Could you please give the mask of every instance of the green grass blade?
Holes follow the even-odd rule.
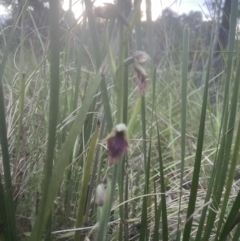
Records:
[[[72,111],[76,110],[78,101],[79,89],[80,84],[81,80],[81,66],[83,59],[83,46],[82,44],[79,46],[77,58],[77,64],[78,62],[77,66],[78,66],[77,70],[75,86],[75,90],[74,94],[72,110],[74,110]],[[84,24],[82,32],[83,31],[85,31],[85,26]],[[82,42],[84,41],[83,39]],[[84,22],[85,24],[85,21]]]
[[[76,223],[75,227],[81,227],[83,224],[84,213],[85,207],[85,203],[87,198],[87,194],[88,184],[90,180],[91,173],[95,150],[97,143],[100,125],[98,123],[95,132],[92,137],[90,144],[89,150],[86,161],[84,167],[83,176],[81,184],[80,198],[79,199],[78,206],[78,210]],[[77,241],[80,239],[81,232],[76,230],[74,240]]]
[[[228,42],[228,49],[227,60],[226,75],[224,95],[223,112],[221,122],[222,135],[220,149],[219,149],[216,161],[216,167],[215,171],[216,175],[212,193],[213,197],[213,201],[212,208],[215,209],[219,207],[220,202],[225,181],[228,167],[230,151],[231,151],[232,134],[232,130],[228,130],[229,100],[229,92],[231,80],[232,71],[232,67],[234,52],[235,35],[236,31],[237,15],[237,11],[236,9],[238,5],[238,0],[231,1],[231,13],[232,11],[230,22],[230,30]],[[211,209],[210,209],[205,231],[204,236],[204,240],[208,240],[212,231],[216,216],[216,211]]]
[[[131,117],[129,121],[128,128],[128,137],[131,137],[132,135],[132,133],[134,126],[135,125],[137,120],[137,116],[141,108],[141,103],[142,99],[143,98],[139,97],[133,110],[132,116]]]
[[[112,130],[113,126],[113,121],[112,117],[110,104],[108,92],[106,82],[105,75],[102,75],[102,80],[100,85],[102,97],[103,104],[105,113],[107,128],[108,132],[110,132]]]
[[[152,18],[152,1],[150,0],[146,0],[146,11],[147,27],[148,44],[147,47],[148,45],[148,52],[152,59],[153,59],[153,52],[154,45],[153,38],[154,40],[153,35],[153,31],[152,27],[153,23]]]
[[[115,187],[118,179],[119,165],[122,163],[118,163],[113,167],[112,176],[112,181],[110,182],[108,182],[108,186],[107,186],[105,202],[104,203],[102,215],[100,220],[99,225],[96,241],[105,241],[106,239],[107,232],[108,228],[108,223],[110,215],[112,204],[115,192]]]
[[[0,175],[0,223],[2,227],[2,230],[0,234],[0,240],[11,240],[11,233],[10,226],[8,224],[7,206],[6,203],[4,187],[2,183],[2,178]]]
[[[85,2],[87,13],[89,24],[89,26],[91,34],[92,44],[94,50],[95,62],[97,71],[100,67],[102,63],[102,55],[99,42],[95,20],[92,9],[91,2],[92,1],[86,0],[85,1]],[[105,79],[105,78],[104,74],[101,82],[100,86],[102,97],[103,104],[105,112],[106,120],[109,133],[110,132],[113,126],[112,116],[111,111],[110,104],[107,87]]]
[[[24,108],[25,88],[25,73],[23,73],[23,69],[24,61],[23,62],[24,57],[23,53],[24,43],[24,22],[26,14],[26,9],[23,9],[21,16],[21,32],[20,36],[21,40],[20,47],[20,59],[23,61],[20,61],[19,78],[19,97],[18,116],[19,114],[18,123],[18,131],[16,139],[16,154],[14,162],[13,178],[14,177],[15,179],[16,175],[17,168],[17,164],[19,157],[19,152],[20,142],[22,130],[23,112]]]
[[[218,240],[221,241],[225,241],[227,237],[231,231],[233,227],[234,222],[239,215],[240,203],[240,192],[238,192],[238,194],[234,202],[232,207],[225,224],[223,228],[222,232]],[[239,217],[238,218],[239,220]]]
[[[46,204],[49,182],[52,174],[54,154],[56,141],[56,135],[58,119],[59,109],[59,93],[60,89],[59,72],[59,60],[60,62],[59,53],[59,8],[57,7],[60,1],[55,0],[50,2],[49,8],[50,42],[50,93],[49,114],[48,137],[47,151],[46,156],[46,161],[44,165],[43,193],[42,202],[41,200],[43,208]],[[47,240],[51,240],[51,216],[49,216],[46,229],[47,233],[46,236]],[[41,215],[42,213],[38,214]],[[41,234],[38,235],[41,236]]]
[[[228,178],[226,186],[226,191],[225,191],[223,203],[221,208],[221,212],[219,220],[218,225],[216,236],[216,241],[218,238],[219,232],[220,232],[224,217],[231,191],[236,169],[238,157],[239,156],[238,154],[240,142],[239,137],[240,139],[240,135],[239,133],[240,129],[238,129],[236,140],[230,168],[228,176]],[[233,132],[235,124],[235,120],[237,108],[237,102],[239,89],[240,73],[240,61],[238,61],[238,65],[236,77],[235,78],[235,82],[233,88],[233,93],[231,103],[231,109],[229,119],[229,123],[228,127],[229,133],[227,140],[227,144],[230,146],[228,148],[229,152],[226,157],[230,157],[230,153],[233,136]]]
[[[183,240],[190,240],[190,235],[192,226],[192,222],[193,220],[191,216],[194,212],[195,208],[197,194],[198,188],[199,177],[201,166],[202,155],[203,147],[204,136],[205,126],[206,113],[207,105],[208,93],[209,79],[210,65],[209,63],[208,67],[205,84],[204,91],[202,107],[201,114],[199,130],[198,135],[197,147],[194,166],[192,181],[192,184],[190,196],[188,204],[188,208],[186,220],[188,220],[186,224],[185,225],[183,236]]]
[[[128,115],[128,66],[123,66],[123,78],[122,82],[123,94],[122,115],[122,122],[127,125]],[[124,197],[124,193],[128,194],[128,192],[125,188],[125,193],[124,190],[124,180],[127,186],[128,184],[127,175],[125,175],[125,161],[127,161],[127,157],[124,157],[120,167],[118,184],[119,186],[119,202],[121,203],[125,201]],[[121,241],[123,237],[123,232],[128,235],[127,226],[124,221],[121,225],[120,223],[119,237],[119,241]],[[125,206],[126,205],[122,205],[119,207],[119,211],[121,220],[124,220],[126,215],[128,211]],[[125,55],[124,53],[123,58],[126,58],[128,53],[128,49],[126,46],[125,51]],[[125,237],[125,240],[127,241],[127,237]],[[126,180],[123,179],[126,177]]]
[[[142,42],[141,25],[141,11],[139,2],[141,2],[141,0],[134,0],[134,9],[136,12],[136,20],[137,18],[135,26],[136,38],[136,44],[137,50],[142,50]]]
[[[157,196],[154,196],[154,213],[155,211],[154,220],[155,218],[154,223],[154,227],[153,240],[159,240],[159,226],[161,211],[161,201],[160,201],[158,206],[157,200]],[[157,193],[156,184],[156,182],[154,182],[154,193]]]
[[[232,241],[238,241],[240,236],[240,224],[238,224],[232,239]]]
[[[49,185],[48,198],[45,207],[40,205],[40,211],[38,212],[43,212],[42,217],[38,216],[35,224],[32,231],[30,239],[32,241],[36,241],[40,239],[40,235],[43,231],[43,225],[46,224],[47,219],[54,204],[54,200],[61,183],[62,177],[65,170],[69,163],[69,159],[73,149],[76,139],[82,128],[85,119],[89,109],[90,109],[94,96],[96,93],[100,83],[101,79],[100,73],[98,73],[95,79],[92,80],[88,87],[83,103],[75,120],[69,132],[69,134],[65,142],[59,155],[59,159],[54,169]]]
[[[181,223],[180,214],[182,198],[182,188],[183,182],[185,161],[186,131],[186,122],[187,102],[187,90],[188,70],[188,65],[189,45],[189,29],[185,27],[183,37],[183,43],[182,64],[182,84],[181,99],[182,97],[181,104],[181,169],[180,190],[179,211],[178,219],[178,223],[177,240],[180,240],[181,234],[179,230],[179,227]]]
[[[110,46],[109,40],[108,31],[106,31],[106,37],[107,47],[108,63],[111,73],[112,77],[115,78],[116,70],[117,70],[115,62],[113,56],[111,49],[111,44]]]
[[[198,241],[202,240],[202,238],[205,222],[206,216],[207,218],[208,205],[206,205],[203,209],[201,215],[200,221],[199,222],[198,229],[196,237],[196,241]],[[213,171],[211,175],[210,181],[209,181],[207,193],[205,199],[205,203],[208,203],[211,197],[213,184],[214,182],[216,168],[216,162],[215,162],[213,167]],[[207,77],[205,81],[209,82],[210,65],[210,63],[212,61],[208,60],[207,71]],[[210,55],[211,57],[211,52]]]
[[[158,145],[159,163],[160,178],[161,186],[161,201],[162,219],[162,240],[164,241],[168,241],[168,226],[167,213],[166,196],[165,180],[164,175],[164,170],[162,154],[161,148],[160,137],[158,128],[158,124],[157,126],[157,133]]]
[[[8,220],[4,220],[5,224],[9,226],[11,236],[10,240],[12,241],[17,240],[16,230],[15,217],[15,209],[13,201],[12,185],[10,164],[8,146],[8,141],[6,125],[5,114],[4,100],[3,81],[3,76],[11,44],[12,44],[16,27],[18,22],[21,15],[21,11],[24,11],[28,5],[27,0],[24,5],[19,4],[18,14],[14,20],[14,23],[9,36],[6,47],[5,47],[2,59],[0,66],[0,114],[1,112],[0,119],[0,137],[2,153],[3,165],[5,184],[5,188],[7,191],[5,197],[5,201]]]
[[[124,66],[123,77],[123,115],[122,120],[123,118],[123,123],[125,123],[128,127],[127,119],[128,121],[128,95],[129,97],[128,92],[129,94],[128,89],[129,83],[128,85],[129,80],[128,82],[129,75],[128,66]],[[126,57],[128,53],[128,49],[126,46],[125,57]]]
[[[142,207],[141,222],[141,226],[139,240],[140,241],[148,240],[148,197],[146,196],[143,197]],[[148,157],[146,157],[145,170],[145,178],[144,191],[144,195],[150,194],[149,193],[150,189],[149,191],[150,180],[149,175],[150,177],[150,166],[151,150],[152,150],[151,146],[151,142],[150,140],[149,146]],[[146,153],[143,154],[146,155]],[[146,143],[145,146],[146,148]],[[144,127],[143,128],[144,130]]]
[[[51,176],[52,170],[53,165],[54,151],[56,140],[56,130],[58,118],[59,106],[59,90],[60,86],[59,73],[59,19],[59,10],[58,6],[59,2],[58,0],[54,0],[50,2],[50,20],[49,18],[50,26],[50,79],[51,77],[50,84],[50,95],[49,114],[48,141],[47,152],[47,156],[44,173],[45,173],[45,187],[43,188],[45,191],[48,189],[49,181]]]

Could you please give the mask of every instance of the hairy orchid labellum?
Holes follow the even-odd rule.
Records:
[[[128,142],[125,135],[126,135],[127,128],[125,124],[121,123],[121,124],[116,125],[112,130],[110,134],[105,138],[105,140],[107,144],[108,153],[109,161],[109,165],[111,166],[117,163],[120,159],[129,146]]]
[[[145,70],[144,69],[141,65],[143,63],[150,60],[150,57],[145,52],[141,51],[137,51],[133,53],[134,62],[133,65],[134,70],[136,73],[136,82],[138,86],[139,93],[142,95],[144,92],[146,88],[147,75]]]

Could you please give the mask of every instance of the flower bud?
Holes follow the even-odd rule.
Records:
[[[106,192],[103,184],[99,184],[96,189],[96,204],[99,206],[103,206],[104,204],[105,199],[106,195]]]

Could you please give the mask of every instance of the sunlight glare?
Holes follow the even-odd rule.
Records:
[[[170,8],[174,11],[178,13],[178,14],[187,13],[191,11],[201,11],[207,8],[204,5],[204,0],[195,1],[185,0],[178,1],[176,0],[153,0],[151,1],[152,7],[151,5],[152,11],[152,20],[155,21],[160,15],[161,17],[162,11],[166,8]],[[83,10],[83,0],[72,0],[72,10],[76,18],[77,18],[82,14]],[[142,0],[141,8],[142,12],[142,21],[146,20],[146,1]],[[114,3],[114,0],[98,0],[94,1],[94,6],[99,6],[103,4],[104,3]],[[63,6],[62,6],[65,11],[69,9],[69,4],[70,0],[64,0],[63,2]]]
[[[162,9],[163,9],[168,6],[161,6],[160,1],[152,1],[152,19],[155,20],[161,15]],[[82,5],[82,0],[72,0],[72,10],[76,18],[77,18],[81,15],[83,10]],[[114,3],[114,1],[112,0],[97,0],[94,2],[94,6],[99,6],[103,4],[104,3]],[[142,19],[144,20],[146,19],[146,15],[145,13],[146,9],[146,5],[145,1],[142,1],[141,7],[142,11]],[[70,0],[64,0],[62,8],[66,11],[69,9],[69,4]]]

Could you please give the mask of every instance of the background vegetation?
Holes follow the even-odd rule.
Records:
[[[151,21],[151,1],[147,0],[146,21],[141,21],[140,1],[119,1],[113,6],[106,5],[96,11],[90,0],[84,0],[85,11],[76,21],[71,10],[64,12],[58,0],[46,1],[6,1],[2,3],[11,7],[11,15],[1,24],[0,47],[1,60],[0,69],[0,132],[1,146],[0,179],[0,240],[10,241],[21,240],[141,240],[205,240],[240,240],[239,151],[240,144],[239,99],[238,93],[240,76],[239,45],[237,24],[238,0],[226,0],[223,5],[216,3],[212,8],[217,17],[206,20],[201,11],[178,15],[169,9],[164,10],[156,21]],[[119,122],[128,126],[126,134],[129,146],[124,155],[119,157],[116,165],[110,166],[106,144],[103,140]],[[95,202],[97,186],[101,183],[106,191],[104,205],[99,207]],[[98,13],[108,14],[110,8],[110,15],[100,17]],[[136,56],[144,58],[143,64]],[[147,76],[146,88],[142,87]]]

